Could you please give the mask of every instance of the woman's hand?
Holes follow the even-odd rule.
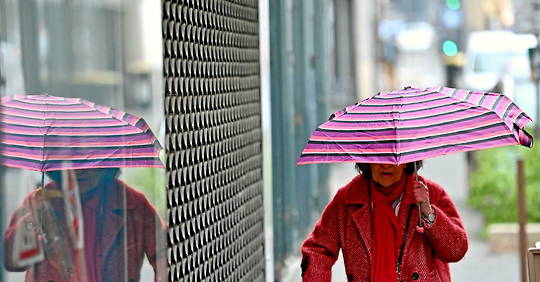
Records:
[[[423,183],[419,181],[418,181],[414,183],[413,189],[414,195],[417,203],[420,207],[421,212],[426,218],[430,213],[434,212],[433,211],[430,204],[429,193],[428,187]]]
[[[61,199],[63,196],[62,190],[45,188],[40,187],[32,196],[28,198],[25,204],[32,208],[32,212],[42,212],[45,207],[46,203],[47,203],[51,200],[57,199]]]
[[[32,200],[36,202],[34,203],[42,204],[44,201],[54,199],[62,198],[63,194],[61,190],[55,189],[42,188],[38,188],[37,192],[33,195],[33,199]]]

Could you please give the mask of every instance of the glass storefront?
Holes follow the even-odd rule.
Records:
[[[160,1],[144,0],[0,0],[0,92],[2,99],[2,168],[0,207],[2,243],[0,281],[153,281],[155,277],[165,281],[167,277],[166,208],[165,172],[158,159],[164,160],[163,143],[165,131],[163,108],[161,18]]]

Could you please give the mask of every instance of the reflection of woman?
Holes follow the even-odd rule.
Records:
[[[165,281],[166,271],[166,262],[162,251],[158,252],[156,247],[165,248],[163,238],[164,224],[154,208],[142,194],[116,178],[120,169],[112,169],[91,169],[75,170],[81,198],[84,223],[84,250],[77,251],[66,232],[61,192],[58,185],[61,181],[60,172],[47,172],[54,181],[47,184],[44,189],[40,188],[29,194],[13,216],[5,234],[6,245],[6,268],[11,271],[26,271],[26,281],[80,281],[83,276],[88,282],[101,281],[139,281],[141,268],[145,254],[154,269],[156,281]],[[11,260],[15,233],[22,228],[27,230],[29,226],[33,226],[30,231],[40,234],[44,247],[45,259],[29,269],[19,268]],[[45,199],[51,208],[47,209],[44,204]],[[32,222],[33,218],[39,218],[38,222]],[[34,217],[31,216],[30,210],[34,210]]]
[[[460,218],[452,201],[440,186],[422,177],[416,183],[414,173],[414,163],[401,165],[375,164],[357,164],[357,169],[362,172],[348,184],[340,189],[325,209],[314,229],[302,246],[302,275],[304,281],[331,281],[331,267],[335,262],[341,249],[348,279],[356,281],[388,282],[405,281],[450,281],[448,262],[458,262],[466,253],[468,246],[467,236]],[[423,228],[416,227],[419,220],[419,209],[424,224]],[[421,162],[417,162],[416,166],[421,167]]]

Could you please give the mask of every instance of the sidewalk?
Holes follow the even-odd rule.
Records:
[[[329,189],[330,187],[329,195],[331,199],[334,196],[338,189],[347,184],[357,173],[354,168],[354,165],[350,163],[341,163],[337,164],[330,164],[330,182]],[[290,270],[281,281],[286,282],[301,282],[301,271],[300,267],[301,259],[300,257],[288,260],[289,267],[287,268]],[[346,276],[341,253],[332,270],[332,281],[339,282],[344,282],[348,281]]]
[[[483,226],[483,219],[479,212],[468,207],[466,203],[468,187],[467,178],[467,170],[465,154],[455,154],[428,160],[424,162],[424,168],[421,174],[439,183],[444,187],[456,204],[459,212],[464,222],[469,238],[469,250],[463,259],[457,263],[450,264],[451,273],[453,281],[487,281],[494,282],[519,281],[519,259],[517,254],[496,254],[492,253],[487,242],[480,239],[480,233]]]

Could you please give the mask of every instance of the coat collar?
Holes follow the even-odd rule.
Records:
[[[106,187],[104,187],[105,191],[103,194],[98,193],[98,197],[106,196],[107,202],[107,209],[111,211],[120,212],[120,214],[123,210],[136,209],[137,207],[137,202],[133,198],[131,194],[125,192],[126,189],[132,189],[124,182],[119,179],[115,179],[115,182],[110,184]],[[63,200],[61,198],[50,200],[55,208],[63,208]],[[61,189],[53,180],[45,185],[45,189]],[[38,188],[31,193],[35,193],[43,188]],[[128,198],[124,201],[124,196]]]
[[[95,238],[101,241],[103,246],[103,254],[107,255],[111,249],[115,246],[117,236],[121,235],[120,232],[124,227],[125,220],[124,216],[127,216],[127,210],[137,209],[137,202],[133,193],[127,193],[130,188],[127,184],[117,178],[116,181],[103,189],[105,189],[104,193],[100,193],[96,196],[105,198],[105,205],[103,213],[104,222],[101,223],[103,227],[101,238]],[[56,208],[63,209],[63,203],[62,199],[54,199],[53,204]],[[59,189],[55,182],[51,182],[46,185],[46,189]],[[103,265],[107,260],[103,260]],[[121,245],[117,245],[116,247],[121,247]],[[100,236],[95,234],[92,236]]]
[[[360,174],[344,187],[345,191],[344,205],[351,205],[351,217],[359,233],[369,258],[371,261],[372,252],[371,248],[373,236],[372,223],[372,212],[370,203],[369,188],[369,179],[361,175]],[[402,198],[400,206],[401,205],[398,216],[398,222],[403,230],[405,229],[407,220],[411,220],[415,223],[418,219],[418,210],[410,206],[415,204],[415,200],[412,187],[413,187],[415,180],[414,175],[410,174],[407,174],[405,193]],[[407,231],[408,235],[408,238],[411,238],[414,228],[410,223]],[[423,177],[419,176],[418,180],[426,183]]]
[[[361,174],[356,177],[344,187],[345,191],[344,203],[347,205],[366,205],[370,203],[369,186],[370,182],[368,178]],[[415,180],[414,174],[405,174],[404,177],[406,177],[406,186],[404,194],[402,198],[401,203],[406,205],[415,204],[415,199],[412,187],[413,187]],[[425,183],[424,177],[418,176],[418,180]]]

